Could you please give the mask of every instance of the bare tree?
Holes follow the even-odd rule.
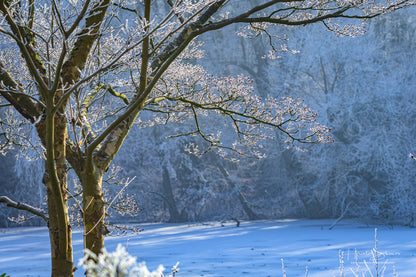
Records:
[[[281,139],[297,148],[302,143],[330,142],[327,128],[316,123],[316,115],[300,101],[289,98],[279,100],[271,98],[261,99],[254,94],[250,79],[242,76],[221,78],[209,75],[200,67],[185,62],[199,56],[197,37],[204,33],[214,31],[233,24],[242,24],[240,35],[251,38],[264,34],[270,41],[270,58],[274,58],[279,51],[288,51],[284,45],[277,47],[279,38],[273,31],[274,26],[301,26],[321,22],[329,29],[341,35],[355,35],[361,32],[360,21],[414,4],[413,1],[404,0],[379,2],[331,0],[326,1],[304,0],[298,1],[286,0],[260,1],[243,9],[241,1],[225,0],[166,0],[166,11],[151,12],[151,8],[163,2],[147,0],[137,2],[101,0],[60,1],[54,0],[43,2],[28,0],[0,1],[0,31],[3,42],[0,69],[0,91],[2,103],[21,116],[21,120],[35,127],[44,151],[45,171],[43,182],[47,188],[48,204],[48,215],[33,207],[2,197],[1,201],[41,216],[48,222],[51,246],[52,276],[72,276],[73,266],[71,235],[71,228],[68,216],[68,196],[67,173],[69,166],[74,170],[82,186],[82,215],[84,223],[85,247],[98,254],[104,245],[106,206],[102,190],[102,179],[135,122],[149,126],[175,121],[180,123],[189,118],[193,119],[195,129],[175,135],[200,135],[204,144],[187,146],[188,151],[200,154],[213,149],[220,154],[234,153],[262,157],[261,141],[267,139]],[[235,141],[221,140],[221,134],[214,131],[215,127],[203,120],[206,115],[217,116],[232,126],[235,132]],[[8,147],[10,141],[23,142],[14,132],[3,134],[2,146]],[[358,25],[342,25],[347,19],[358,20]],[[8,117],[8,123],[19,117],[12,115]],[[136,120],[142,111],[143,118]]]

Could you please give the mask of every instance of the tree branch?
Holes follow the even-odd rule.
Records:
[[[41,106],[43,105],[39,103],[38,105],[37,102],[31,97],[23,92],[23,87],[16,82],[5,69],[0,62],[0,93],[9,103],[13,105],[18,112],[32,123],[34,123],[37,117],[40,116],[41,112],[37,106]]]
[[[102,169],[106,170],[120,148],[134,120],[138,113],[137,111],[135,116],[134,113],[130,122],[125,122],[118,127],[118,131],[111,135],[112,139],[107,139],[103,146],[97,154],[97,157],[99,157],[100,165]],[[148,78],[149,49],[149,43],[150,39],[148,35],[143,41],[141,59],[140,78],[140,82],[136,97],[140,98],[147,86]],[[144,14],[146,22],[150,22],[151,4],[151,0],[144,0],[145,10],[145,14]],[[87,161],[91,159],[92,151],[87,154]],[[150,31],[148,25],[145,29],[146,32]]]
[[[176,38],[164,48],[161,52],[153,61],[151,65],[152,71],[160,67],[176,50],[176,49],[191,37],[194,38],[201,33],[196,34],[195,31],[208,21],[222,6],[227,0],[220,0],[209,6],[206,11],[201,14],[195,22],[187,23],[183,28],[182,32],[180,32]]]
[[[217,30],[225,27],[232,24],[239,23],[244,23],[265,22],[284,25],[295,26],[311,24],[313,23],[322,21],[326,19],[340,17],[342,16],[344,12],[351,8],[350,6],[343,7],[336,11],[332,13],[320,16],[312,17],[314,18],[304,20],[292,21],[285,19],[270,17],[260,17],[250,18],[251,15],[257,12],[265,9],[277,3],[286,2],[293,2],[290,0],[279,0],[277,1],[271,1],[263,5],[260,5],[250,10],[235,17],[206,25],[200,28],[200,32],[204,33],[208,31]],[[364,18],[369,18],[368,16]]]
[[[110,0],[99,1],[89,12],[89,15],[85,19],[85,25],[77,36],[77,39],[70,53],[68,58],[63,65],[61,77],[62,77],[62,84],[65,86],[75,84],[78,80],[80,76],[80,72],[84,67],[93,44],[99,36],[99,30],[104,19]],[[86,11],[87,5],[85,5],[81,14]],[[73,27],[66,33],[68,34],[73,31]],[[78,17],[76,23],[78,22]]]
[[[179,13],[175,13],[176,17],[178,18],[181,23],[184,23],[185,22],[185,18],[181,15]],[[175,4],[173,1],[174,0],[167,0],[167,3],[172,7],[170,8],[174,8]]]
[[[368,13],[364,13],[361,15],[355,15],[345,14],[345,12],[353,8],[358,8],[360,7],[349,4],[335,8],[334,7],[333,11],[322,15],[318,14],[310,18],[301,20],[291,20],[287,19],[287,15],[283,18],[272,17],[275,12],[271,15],[266,17],[254,17],[250,18],[250,16],[257,12],[264,10],[278,3],[295,2],[292,0],[276,0],[274,1],[270,1],[262,5],[257,6],[246,12],[229,19],[224,20],[206,25],[200,28],[200,32],[204,33],[208,31],[217,30],[236,23],[268,23],[291,26],[301,26],[324,21],[328,19],[335,18],[362,19],[369,19],[377,16],[412,4],[412,3],[406,0],[391,4],[383,9]],[[312,6],[300,9],[293,7],[293,11],[304,10],[314,10]],[[329,8],[325,11],[332,11]],[[288,11],[289,8],[283,9]]]
[[[77,150],[79,149],[72,141],[68,140],[67,139],[66,146],[66,158],[68,162],[72,167],[76,173],[76,174],[80,175],[82,170],[84,166],[84,161],[81,155],[83,155]]]
[[[17,209],[27,211],[33,214],[42,218],[47,222],[49,221],[49,219],[46,213],[40,209],[32,206],[28,204],[14,201],[9,198],[5,196],[0,196],[0,203],[7,203],[5,204],[9,207],[12,207]]]
[[[87,155],[91,155],[96,147],[114,131],[118,128],[121,123],[131,117],[134,119],[137,116],[145,102],[148,96],[158,81],[170,65],[199,33],[195,30],[208,20],[214,13],[218,11],[226,0],[220,0],[211,5],[196,21],[185,26],[184,29],[173,42],[167,45],[161,55],[158,56],[151,65],[152,73],[150,77],[151,80],[144,91],[135,100],[131,102],[127,110],[121,115],[88,146],[87,151]]]
[[[298,26],[310,24],[323,21],[327,19],[341,17],[349,17],[345,15],[342,14],[351,8],[349,7],[345,7],[332,13],[327,14],[325,15],[313,17],[314,18],[303,20],[293,21],[285,19],[267,17],[245,18],[240,20],[234,21],[237,23],[259,23],[264,22],[283,25],[294,26]],[[363,19],[366,18],[370,18],[370,16],[366,16],[365,18],[364,16],[359,18]]]
[[[86,2],[84,4],[83,8],[76,19],[73,24],[68,31],[65,32],[65,36],[68,37],[69,37],[78,26],[80,22],[83,18],[85,15],[87,10],[90,3],[90,0],[86,0]]]
[[[47,85],[46,73],[46,69],[43,64],[39,57],[38,53],[35,52],[34,47],[36,43],[35,42],[33,33],[27,28],[23,26],[17,24],[10,13],[9,10],[4,1],[0,1],[0,10],[3,14],[10,28],[13,33],[13,37],[15,40],[20,50],[22,55],[25,60],[31,75],[36,81],[40,91],[43,97],[46,97]]]

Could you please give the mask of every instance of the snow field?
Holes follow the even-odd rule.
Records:
[[[169,270],[176,262],[180,261],[178,277],[187,276],[265,276],[282,277],[282,258],[284,262],[284,269],[287,277],[298,276],[305,276],[305,269],[308,268],[308,275],[313,277],[340,276],[340,255],[343,262],[343,276],[355,276],[353,272],[359,267],[360,276],[367,270],[366,276],[371,276],[367,269],[375,276],[375,268],[373,263],[374,233],[375,226],[367,225],[346,220],[341,222],[332,230],[328,229],[333,221],[329,220],[276,220],[266,221],[242,222],[239,228],[232,222],[220,223],[216,222],[183,224],[139,224],[145,230],[138,234],[121,237],[107,237],[105,246],[109,252],[114,251],[119,243],[125,246],[131,255],[137,257],[138,262],[145,261],[149,269],[154,270],[162,263]],[[50,276],[49,237],[46,228],[14,228],[12,229],[0,229],[0,274],[5,272],[12,277],[33,276]],[[384,276],[393,276],[410,277],[416,276],[416,241],[414,229],[396,226],[377,227],[379,265],[380,273],[386,267]],[[76,230],[73,236],[75,264],[82,256],[82,232]],[[82,269],[78,269],[75,276],[84,276]]]

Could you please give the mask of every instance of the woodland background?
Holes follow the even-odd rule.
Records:
[[[111,219],[121,222],[190,221],[277,218],[336,218],[343,214],[347,217],[359,218],[364,221],[378,221],[389,224],[413,225],[416,211],[416,162],[408,157],[416,148],[415,110],[416,82],[415,78],[416,8],[410,8],[367,21],[367,33],[362,36],[337,38],[320,24],[297,28],[282,28],[281,37],[290,39],[284,42],[289,50],[299,50],[297,54],[283,53],[277,60],[261,59],[267,52],[268,39],[262,38],[250,40],[230,35],[229,28],[202,36],[199,40],[204,42],[205,58],[193,62],[201,64],[211,73],[217,76],[244,74],[253,77],[258,95],[287,96],[303,99],[307,105],[318,112],[320,122],[332,128],[334,143],[322,145],[305,145],[306,153],[287,148],[282,144],[271,143],[266,146],[267,158],[258,160],[242,157],[238,163],[229,162],[211,153],[199,158],[189,154],[183,149],[193,138],[166,139],[184,126],[173,124],[148,128],[134,128],[108,173],[120,167],[119,178],[135,178],[128,187],[128,193],[138,201],[142,210],[136,218],[120,217]],[[42,183],[43,161],[19,159],[17,149],[0,158],[0,195],[7,195],[18,201],[24,201],[33,205],[45,207],[45,191]],[[0,227],[17,226],[7,219],[18,216],[19,212],[0,205]],[[41,220],[31,219],[24,224],[41,225]],[[116,192],[122,188],[112,185],[108,189]],[[217,124],[222,123],[216,119],[206,118]],[[228,129],[224,126],[225,137]],[[194,137],[195,143],[201,143]]]

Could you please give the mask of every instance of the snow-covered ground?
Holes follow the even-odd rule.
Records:
[[[305,268],[308,268],[308,276],[340,276],[339,271],[340,264],[339,253],[343,253],[344,269],[344,276],[354,276],[351,269],[355,271],[358,265],[363,273],[366,269],[366,264],[374,272],[371,251],[374,247],[374,231],[375,227],[351,221],[343,221],[330,230],[331,220],[278,220],[268,221],[242,222],[239,228],[234,222],[220,223],[214,222],[202,224],[140,224],[144,231],[137,235],[120,237],[108,237],[105,244],[109,251],[113,251],[119,243],[128,247],[128,252],[140,261],[145,261],[151,271],[161,264],[168,268],[180,261],[178,277],[185,276],[271,276],[278,277],[283,276],[281,259],[283,259],[287,277],[298,276],[305,276]],[[15,228],[13,229],[0,229],[0,275],[5,272],[12,277],[25,276],[49,276],[49,238],[46,228]],[[379,267],[386,266],[385,276],[395,276],[393,271],[397,271],[397,276],[416,276],[416,230],[398,226],[378,227]],[[77,230],[74,234],[74,259],[78,262],[82,255],[82,233]],[[82,270],[77,270],[75,276],[84,276]],[[372,276],[367,272],[366,276]]]

